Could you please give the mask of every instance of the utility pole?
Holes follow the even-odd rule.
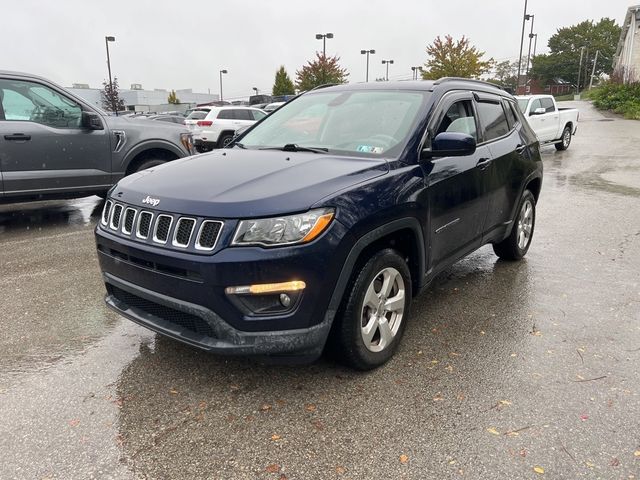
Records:
[[[598,59],[599,51],[598,49],[596,52],[594,61],[591,75],[590,79],[589,90],[591,90],[593,84],[593,80]]]
[[[113,111],[116,116],[118,115],[117,111],[117,107],[114,95],[113,94],[113,87],[111,70],[110,63],[109,46],[109,42],[115,42],[115,36],[105,36],[106,51],[107,55],[107,60],[109,80],[109,85],[112,107]]]
[[[525,23],[527,19],[527,0],[525,0],[524,5],[524,9],[522,27],[521,39],[520,46],[518,64],[518,68],[516,86],[516,94],[517,92],[517,88],[519,85],[520,81],[521,67],[521,63],[523,46],[525,27]]]
[[[581,49],[580,60],[578,72],[578,76],[576,90],[576,95],[579,95],[580,89],[580,77],[584,52],[585,47],[584,45]]]

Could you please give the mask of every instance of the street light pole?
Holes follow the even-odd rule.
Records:
[[[326,66],[326,38],[331,39],[334,37],[333,33],[329,33],[321,34],[319,33],[315,36],[317,40],[322,39],[323,43],[323,53],[322,76],[322,84],[326,83],[326,70],[325,72]]]
[[[252,88],[254,91],[257,96],[259,93],[259,89],[256,87],[252,87]]]
[[[418,80],[418,72],[422,72],[423,70],[424,69],[420,66],[412,66],[411,68],[413,75],[413,80]]]
[[[389,65],[394,63],[394,60],[382,60],[382,64],[385,65],[386,63],[386,81],[389,81]]]
[[[109,85],[111,100],[112,108],[117,117],[117,108],[113,94],[113,87],[111,70],[110,63],[109,46],[109,42],[115,42],[115,36],[105,36],[105,41],[107,57],[108,72],[109,78]]]
[[[527,15],[527,0],[525,0],[524,4],[524,8],[522,28],[520,47],[519,53],[518,66],[517,78],[516,85],[516,94],[517,92],[517,88],[520,82],[521,66],[522,52],[524,39],[525,25],[526,20],[528,20]]]
[[[223,101],[223,87],[222,76],[223,74],[227,74],[229,72],[225,69],[223,69],[219,71],[220,83],[220,101]]]
[[[528,80],[529,69],[529,65],[531,56],[531,52],[532,40],[534,36],[533,31],[534,25],[535,15],[531,14],[533,15],[528,15],[529,19],[531,19],[531,29],[529,35],[529,44],[528,49],[527,62],[525,72],[525,92],[526,90],[526,84]]]
[[[361,50],[361,54],[366,54],[366,82],[368,82],[369,64],[369,55],[371,54],[375,54],[375,50],[373,49],[369,50]]]

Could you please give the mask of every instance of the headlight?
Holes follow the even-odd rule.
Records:
[[[191,133],[181,133],[180,136],[181,142],[184,147],[189,153],[194,155],[195,151],[193,143],[193,138]]]
[[[244,220],[239,223],[231,245],[252,245],[275,246],[296,244],[309,242],[318,237],[329,225],[334,215],[334,210],[329,208],[322,208],[309,211],[305,213],[287,216],[283,216],[265,219]]]

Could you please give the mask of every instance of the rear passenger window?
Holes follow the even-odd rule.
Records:
[[[238,120],[248,120],[253,121],[254,119],[252,115],[250,110],[246,109],[238,109],[234,110],[235,119]]]
[[[477,104],[479,117],[482,125],[484,140],[489,141],[501,137],[509,132],[509,128],[502,105],[500,103],[478,102]]]
[[[443,132],[454,132],[467,134],[477,139],[476,123],[471,101],[466,100],[454,103],[446,112],[436,132],[436,135]]]
[[[233,115],[234,110],[228,109],[226,110],[220,110],[218,114],[217,119],[223,119],[230,120],[235,118],[234,113]]]
[[[506,117],[510,128],[513,128],[517,122],[517,121],[513,107],[510,102],[506,101],[503,102],[503,107],[505,111]]]

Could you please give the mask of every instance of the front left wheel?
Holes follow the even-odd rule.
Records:
[[[563,131],[561,139],[561,141],[555,144],[556,149],[559,151],[563,151],[568,149],[571,142],[572,137],[571,128],[568,126],[566,126]]]
[[[407,322],[412,294],[411,274],[406,262],[397,252],[391,249],[384,249],[373,255],[360,269],[352,282],[341,316],[335,320],[338,322],[336,333],[338,342],[339,353],[343,361],[352,367],[361,370],[369,370],[382,365],[392,357],[403,335]]]

